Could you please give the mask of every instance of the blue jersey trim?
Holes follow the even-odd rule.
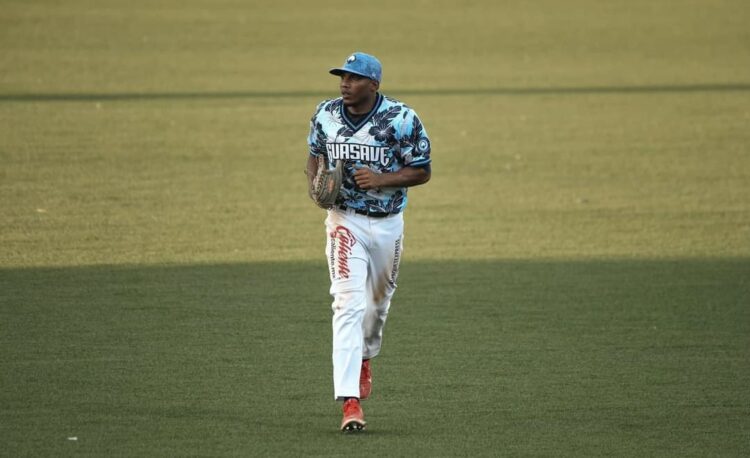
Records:
[[[431,159],[427,159],[425,160],[420,160],[414,161],[411,163],[407,164],[407,166],[416,167],[423,167],[428,165],[431,163]]]
[[[364,117],[356,125],[349,119],[346,108],[342,102],[340,110],[341,110],[342,119],[345,121],[349,128],[356,132],[368,122],[378,110],[383,100],[383,96],[379,93],[377,93],[377,99],[371,111]]]

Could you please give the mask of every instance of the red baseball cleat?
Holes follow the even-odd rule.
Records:
[[[361,431],[365,428],[366,424],[364,420],[364,415],[358,399],[354,398],[348,398],[343,405],[343,418],[341,426],[341,431],[346,432],[356,432]]]
[[[370,364],[370,359],[366,360],[363,360],[361,367],[360,380],[360,399],[367,399],[370,395],[372,387],[372,374]]]

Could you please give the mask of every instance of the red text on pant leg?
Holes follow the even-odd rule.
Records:
[[[330,234],[332,242],[331,253],[332,257],[331,262],[331,269],[333,275],[337,269],[339,278],[348,279],[350,274],[349,262],[349,258],[352,252],[352,247],[355,245],[356,241],[351,231],[344,226],[338,225],[334,229]]]

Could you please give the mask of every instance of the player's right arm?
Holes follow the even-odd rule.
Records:
[[[312,182],[317,172],[317,158],[309,153],[308,158],[306,166],[306,172],[308,183],[308,187],[312,187]]]
[[[310,121],[310,128],[307,141],[309,148],[309,152],[306,167],[306,173],[308,181],[308,187],[311,187],[313,179],[317,173],[318,167],[318,158],[325,150],[325,137],[323,134],[321,125],[317,120],[318,115],[327,101],[323,101],[318,105]]]

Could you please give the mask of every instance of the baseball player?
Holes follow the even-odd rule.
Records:
[[[335,203],[327,211],[326,226],[326,253],[331,283],[333,344],[333,379],[335,399],[343,401],[342,431],[361,431],[366,425],[360,401],[367,398],[371,391],[371,360],[380,353],[383,331],[396,283],[403,246],[403,213],[407,203],[407,188],[426,183],[431,177],[430,139],[417,114],[406,105],[379,92],[382,68],[378,58],[357,51],[346,59],[343,66],[331,69],[329,73],[339,76],[341,97],[320,103],[311,119],[307,168],[309,186],[322,156],[331,168],[340,161],[343,165],[342,183]]]

